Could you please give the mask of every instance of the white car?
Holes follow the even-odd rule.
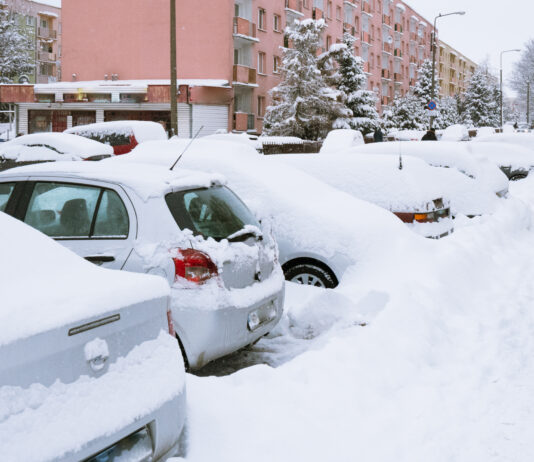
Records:
[[[341,149],[345,149],[365,144],[363,136],[360,131],[351,129],[336,129],[330,131],[327,135],[320,150],[321,154],[336,152]]]
[[[455,124],[444,129],[441,133],[440,141],[469,141],[470,139],[469,133],[467,129],[464,125],[459,124]]]
[[[473,141],[480,142],[484,142],[501,143],[514,145],[518,145],[531,150],[534,150],[534,133],[515,133],[502,133],[490,135],[482,137],[478,137]]]
[[[46,133],[39,133],[20,136],[10,141],[0,144],[0,166],[2,161],[27,162],[71,160],[98,160],[113,155],[113,148],[102,143],[75,135],[62,133],[48,132]]]
[[[400,220],[384,209],[358,199],[281,162],[260,155],[240,144],[199,139],[193,142],[182,156],[177,166],[210,172],[221,172],[228,180],[230,185],[265,224],[270,223],[280,250],[280,261],[287,279],[295,282],[334,288],[342,279],[347,270],[355,265],[360,272],[371,262],[377,262],[390,246],[400,245],[399,241],[420,238],[409,231]],[[167,142],[150,142],[139,146],[130,154],[104,161],[103,163],[154,163],[170,167],[191,141],[174,139]]]
[[[442,184],[436,168],[431,167],[422,160],[407,156],[401,160],[392,156],[364,155],[358,156],[338,154],[319,155],[278,155],[273,159],[282,161],[358,198],[375,204],[392,212],[405,223],[413,231],[426,237],[435,238],[444,237],[453,231],[453,222],[450,212],[450,202],[446,194],[447,186]]]
[[[163,276],[172,288],[172,316],[177,337],[189,367],[195,369],[256,341],[271,330],[280,319],[283,307],[284,277],[277,259],[277,247],[268,231],[263,232],[258,222],[239,198],[225,186],[221,176],[178,169],[172,173],[167,167],[104,162],[59,163],[43,164],[21,167],[0,173],[0,189],[11,192],[4,210],[56,240],[87,260],[107,268]]]
[[[164,460],[178,451],[184,456],[181,443],[186,416],[185,373],[180,350],[168,322],[169,286],[159,277],[106,270],[90,264],[44,235],[0,211],[0,279],[2,287],[0,309],[0,453],[3,461],[60,462],[118,460],[136,453],[136,460]],[[0,190],[1,203],[5,203],[13,188]]]
[[[346,151],[346,153],[355,155],[364,154],[384,154],[398,156],[411,156],[419,158],[431,165],[437,167],[446,167],[436,172],[443,177],[443,184],[449,184],[447,195],[450,199],[454,215],[459,214],[470,216],[493,213],[498,203],[499,199],[507,196],[509,183],[505,174],[494,164],[483,158],[476,158],[470,154],[468,147],[471,143],[461,142],[443,142],[415,142],[411,143],[395,142],[369,144]]]

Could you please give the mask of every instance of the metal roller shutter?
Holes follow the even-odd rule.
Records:
[[[212,134],[221,129],[227,131],[229,125],[228,121],[229,107],[226,105],[209,105],[193,104],[193,137],[202,125],[203,127],[198,136],[204,136]]]
[[[178,137],[183,138],[191,138],[190,120],[192,115],[191,112],[191,105],[183,103],[178,103]]]

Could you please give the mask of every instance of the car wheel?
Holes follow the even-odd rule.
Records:
[[[335,278],[330,271],[309,263],[301,263],[290,267],[284,271],[286,280],[300,284],[316,286],[316,287],[333,288],[337,285]]]

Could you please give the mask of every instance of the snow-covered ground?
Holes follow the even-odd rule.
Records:
[[[533,228],[534,181],[527,179],[510,186],[512,198],[501,203],[495,214],[459,222],[455,234],[439,241],[413,241],[385,262],[385,273],[362,276],[356,272],[334,291],[288,284],[285,316],[275,332],[251,348],[210,366],[204,374],[234,374],[223,376],[188,376],[190,447],[188,461],[330,461],[534,461],[534,443],[531,437],[534,420],[534,303],[534,232]],[[379,278],[381,289],[371,283]]]

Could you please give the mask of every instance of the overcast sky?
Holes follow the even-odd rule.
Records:
[[[502,50],[521,48],[528,39],[534,39],[534,0],[507,0],[503,1],[475,0],[406,0],[407,3],[432,23],[435,16],[455,11],[467,11],[465,16],[452,16],[438,19],[437,27],[441,39],[478,63],[488,57],[491,65],[498,74],[499,67],[499,55]],[[508,53],[503,55],[503,68],[505,81],[520,53]]]

